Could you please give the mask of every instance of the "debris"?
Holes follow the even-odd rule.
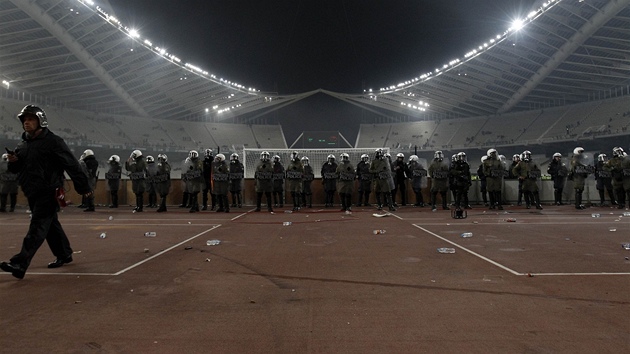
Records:
[[[386,230],[373,230],[373,234],[376,235],[381,234],[385,234],[386,232]]]
[[[152,231],[153,232],[145,232],[144,236],[149,237],[156,237],[157,233],[156,235],[156,232]]]
[[[460,235],[463,238],[469,238],[473,236],[473,233],[471,232],[465,232]]]
[[[385,217],[391,215],[390,213],[386,213],[382,214],[374,213],[375,214],[371,214],[375,217]]]
[[[99,237],[102,239],[105,239],[107,237],[106,232],[102,232]]]
[[[149,249],[148,248],[144,248],[144,253],[149,253]]]
[[[516,219],[514,218],[508,218],[504,220],[507,222],[516,222]]]
[[[209,240],[205,243],[209,246],[213,246],[218,245],[222,242],[220,240],[216,239],[212,240]]]
[[[110,221],[114,219],[113,216],[109,216],[108,220],[110,220]]]
[[[440,253],[450,254],[455,253],[455,249],[453,248],[439,248],[436,250]]]
[[[193,248],[192,246],[187,246],[186,245],[185,250],[189,250]]]
[[[210,258],[206,258],[205,261],[205,262],[209,262],[212,260]]]
[[[288,226],[292,225],[292,222],[285,221],[284,223],[283,221],[283,226]]]

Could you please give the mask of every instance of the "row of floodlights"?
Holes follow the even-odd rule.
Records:
[[[504,33],[497,35],[481,45],[465,54],[463,59],[466,61],[476,56],[482,52],[492,47],[505,39],[510,34],[518,31],[537,17],[549,9],[553,5],[563,1],[561,0],[548,0],[541,5],[541,7],[536,10],[532,11],[523,19],[518,19],[512,22],[512,25]],[[428,72],[410,80],[394,85],[380,89],[381,92],[386,91],[393,91],[431,78],[432,77],[440,75],[444,71],[459,65],[462,61],[459,59],[454,59],[441,67],[436,69],[432,72]],[[372,92],[372,89],[369,89],[365,92]],[[579,0],[579,2],[583,2],[583,0]]]
[[[152,42],[148,39],[141,40],[140,34],[137,30],[125,26],[115,17],[109,14],[99,6],[95,6],[94,0],[76,0],[86,5],[88,5],[94,9],[107,21],[112,24],[117,26],[120,30],[127,34],[131,38],[135,40],[140,41],[148,48],[165,58],[176,64],[181,65],[181,59],[173,54],[167,52],[167,50],[158,46],[154,46]],[[261,91],[254,88],[247,88],[240,84],[222,78],[218,78],[214,75],[192,64],[186,63],[183,65],[188,70],[203,76],[208,76],[213,79],[219,81],[223,84],[231,86],[241,90],[246,90],[250,92],[257,92]]]

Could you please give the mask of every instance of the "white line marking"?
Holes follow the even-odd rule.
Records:
[[[151,260],[171,250],[180,246],[185,243],[190,241],[221,226],[220,224],[197,234],[191,237],[160,252],[135,264],[128,267],[118,272],[113,274],[117,276],[126,272],[136,267],[141,265],[146,262]]]
[[[532,276],[586,276],[605,275],[630,275],[630,273],[618,273],[603,272],[599,273],[531,273]]]
[[[247,215],[247,212],[243,213],[242,213],[231,219],[231,221],[233,221],[243,216]]]
[[[440,236],[416,224],[412,225],[416,227],[431,235],[451,244],[473,255],[494,265],[511,273],[515,275],[524,275],[521,273],[519,273],[505,266],[479,254],[468,249],[443,237]]]
[[[630,273],[625,272],[613,273],[615,272],[585,273],[519,273],[488,258],[478,254],[462,246],[421,227],[416,224],[412,225],[426,232],[427,233],[453,245],[475,256],[488,262],[513,274],[521,276],[525,275],[530,276],[590,276],[613,275],[630,275]]]

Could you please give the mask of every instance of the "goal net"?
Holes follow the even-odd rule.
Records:
[[[377,148],[323,149],[253,149],[245,148],[243,151],[243,161],[245,172],[245,178],[253,178],[256,165],[260,160],[260,156],[263,151],[268,151],[273,161],[273,156],[278,155],[283,166],[287,166],[292,152],[297,151],[300,157],[305,156],[309,158],[309,162],[312,168],[316,178],[320,178],[321,167],[327,160],[328,155],[332,154],[339,162],[341,153],[348,153],[350,160],[355,166],[362,160],[360,158],[362,154],[368,154],[371,161],[374,157],[374,153]],[[382,148],[385,153],[389,152],[389,148]]]

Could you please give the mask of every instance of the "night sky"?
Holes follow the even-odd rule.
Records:
[[[387,0],[288,1],[192,0],[110,0],[116,15],[125,25],[139,30],[142,39],[146,38],[182,59],[220,77],[260,90],[282,94],[299,93],[320,88],[339,92],[356,93],[368,88],[377,89],[416,77],[456,58],[463,58],[465,53],[507,29],[514,18],[524,18],[536,0]]]

